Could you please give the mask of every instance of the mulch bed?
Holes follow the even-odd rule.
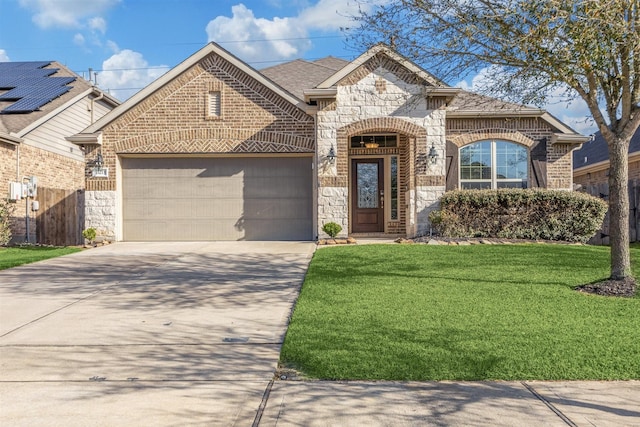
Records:
[[[582,285],[575,288],[579,292],[595,294],[603,296],[634,297],[637,290],[637,286],[633,278],[627,278],[620,280],[607,280],[591,284]]]

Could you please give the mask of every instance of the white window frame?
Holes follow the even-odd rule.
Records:
[[[463,183],[485,183],[490,182],[490,189],[498,189],[498,183],[508,182],[506,183],[524,183],[520,188],[528,188],[528,182],[530,174],[529,165],[530,153],[526,146],[507,140],[489,139],[487,140],[482,140],[471,143],[459,148],[458,157],[458,180],[460,188],[464,190]],[[504,142],[525,149],[527,153],[527,175],[525,179],[497,179],[497,142]],[[491,179],[462,179],[462,150],[472,145],[483,142],[490,142],[491,170]]]

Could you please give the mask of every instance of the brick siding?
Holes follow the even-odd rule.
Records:
[[[103,145],[101,150],[105,164],[109,169],[109,178],[89,178],[87,184],[87,190],[112,191],[116,189],[115,178],[116,155],[123,154],[189,153],[193,154],[210,153],[230,154],[243,153],[315,153],[314,121],[312,117],[234,66],[215,55],[210,55],[177,77],[112,123],[103,130]],[[211,90],[219,91],[221,95],[221,116],[214,118],[208,115],[207,98]]]
[[[4,194],[8,194],[8,183],[17,180],[16,161],[19,149],[20,163],[20,182],[23,177],[37,176],[38,181],[38,188],[73,190],[82,190],[84,186],[84,163],[53,153],[33,147],[25,143],[21,143],[19,148],[8,144],[0,143],[0,181],[4,187],[0,190]],[[26,225],[25,219],[27,208],[24,199],[16,203],[12,232],[14,241],[24,241]],[[30,198],[28,213],[30,220],[30,232],[32,243],[35,236],[35,213],[30,210]]]

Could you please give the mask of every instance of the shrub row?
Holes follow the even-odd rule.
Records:
[[[536,189],[501,189],[499,190],[459,190],[445,193],[440,200],[441,210],[431,212],[429,218],[437,233],[446,237],[474,237],[553,240],[577,242],[586,242],[600,229],[608,207],[606,202],[585,193],[567,191]]]

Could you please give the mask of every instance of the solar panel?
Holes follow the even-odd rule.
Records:
[[[0,100],[15,100],[23,97],[42,98],[46,97],[42,94],[46,94],[48,90],[62,87],[67,84],[72,82],[76,79],[73,77],[61,77],[59,78],[50,78],[33,81],[31,85],[27,84],[26,85],[20,84],[16,87],[8,91],[0,96]],[[31,79],[25,79],[30,82],[31,82]]]
[[[0,96],[0,100],[13,100],[18,99],[29,96],[34,91],[34,87],[30,86],[19,86],[12,89],[1,95]]]
[[[76,77],[50,77],[58,71],[58,69],[43,69],[52,61],[33,61],[29,62],[8,62],[0,63],[0,88],[10,89],[0,96],[0,100],[9,101],[18,100],[11,105],[1,111],[1,113],[21,113],[34,111],[56,98],[71,90],[68,84],[76,80]]]
[[[22,99],[14,103],[8,107],[1,111],[4,113],[19,113],[32,112],[36,110],[41,106],[49,102],[48,98],[22,98]]]

